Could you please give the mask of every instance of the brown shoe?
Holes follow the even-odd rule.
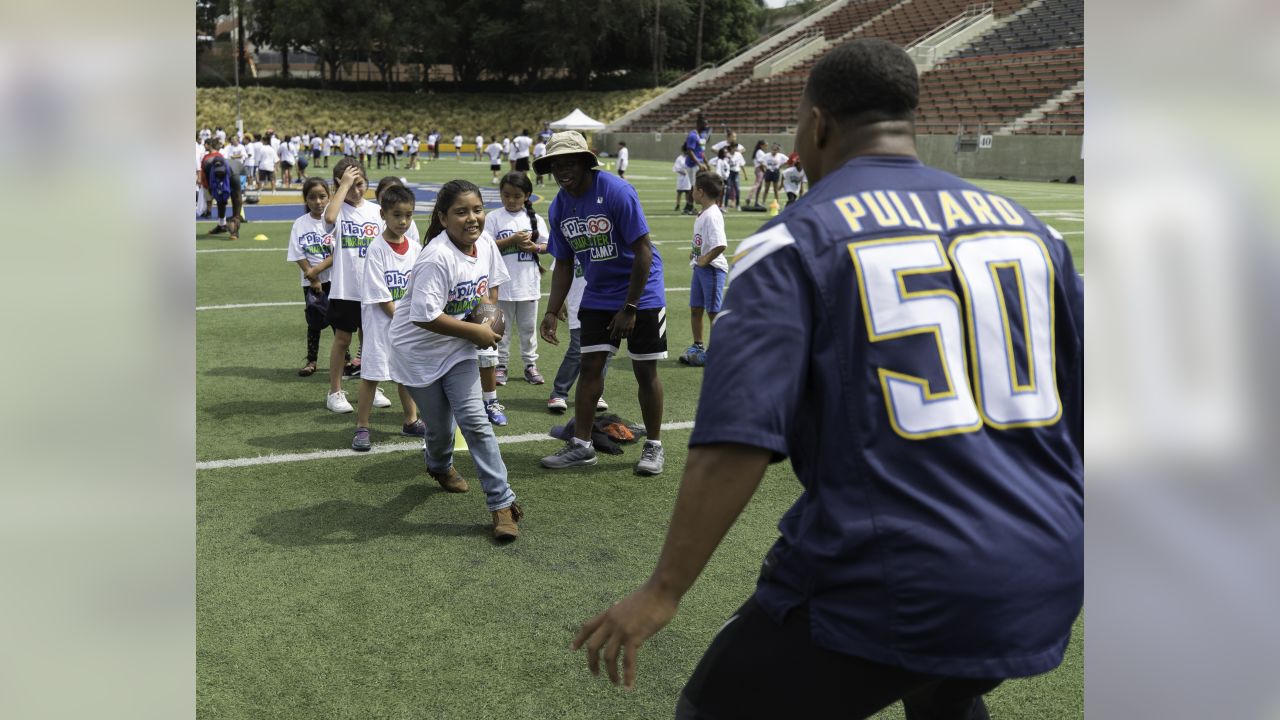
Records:
[[[469,486],[465,479],[464,480],[452,465],[446,473],[442,473],[428,472],[441,486],[445,491],[453,493],[464,493],[469,490]]]
[[[493,535],[496,540],[503,541],[511,541],[518,537],[519,533],[518,523],[524,516],[523,511],[516,503],[509,506],[493,512]]]

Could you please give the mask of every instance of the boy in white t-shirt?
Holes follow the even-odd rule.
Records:
[[[278,156],[275,149],[269,141],[264,141],[257,145],[257,159],[259,187],[268,189],[275,193],[275,172]]]
[[[307,327],[306,363],[298,372],[299,376],[310,377],[316,370],[321,332],[329,325],[327,316],[332,254],[335,240],[324,224],[323,211],[329,200],[329,192],[323,179],[313,177],[304,182],[302,192],[307,213],[296,219],[292,227],[286,256],[288,261],[296,263],[300,267]]]
[[[453,142],[455,149],[455,155],[458,162],[461,162],[462,153],[463,137],[459,131],[453,138]]]
[[[484,152],[484,139],[482,134],[477,134],[475,137],[475,142],[474,153],[476,161],[480,161]]]
[[[703,313],[704,309],[712,322],[720,311],[729,264],[723,255],[727,245],[723,216],[718,203],[723,195],[724,181],[717,173],[702,171],[697,174],[691,197],[702,209],[694,224],[693,245],[690,257],[693,273],[690,301],[693,344],[678,358],[680,362],[695,366],[704,366],[706,350],[703,341]]]
[[[629,150],[626,145],[626,141],[619,141],[618,145],[619,149],[617,155],[617,173],[620,178],[625,178],[625,172],[629,163]]]
[[[402,185],[393,185],[382,191],[380,213],[385,227],[380,237],[368,246],[362,284],[361,324],[362,350],[361,376],[357,407],[357,425],[352,444],[353,451],[368,451],[371,447],[369,418],[379,382],[391,381],[389,328],[393,317],[405,293],[412,270],[421,246],[407,237],[408,230],[412,227],[415,198],[412,192]],[[425,426],[418,417],[415,403],[403,386],[397,386],[403,412],[402,436],[425,438]]]

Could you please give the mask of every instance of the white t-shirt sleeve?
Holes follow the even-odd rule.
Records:
[[[414,266],[413,291],[410,298],[409,319],[413,322],[431,322],[442,315],[452,286],[448,261],[444,253],[432,252],[432,260],[419,263]]]
[[[374,241],[378,245],[369,247],[364,265],[364,277],[362,283],[362,304],[371,304],[392,301],[392,297],[386,284],[385,277],[388,255],[392,252],[383,238],[380,237]]]
[[[294,262],[306,258],[301,250],[299,240],[299,232],[301,221],[295,221],[290,231],[290,236],[286,256],[287,261]]]
[[[549,228],[544,218],[540,215],[535,215],[537,221],[537,225],[539,233],[539,238],[538,242],[543,243],[549,242],[550,234]]]
[[[488,235],[484,235],[481,240],[488,243],[489,249],[489,284],[490,288],[499,287],[510,281],[511,277],[507,269],[505,261],[502,258],[500,251],[492,237]]]

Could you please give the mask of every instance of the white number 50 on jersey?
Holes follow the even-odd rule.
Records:
[[[901,237],[850,244],[869,340],[873,343],[915,335],[933,335],[939,359],[925,356],[915,370],[935,369],[940,359],[946,386],[938,389],[907,367],[878,369],[890,422],[896,433],[911,440],[976,431],[987,425],[1001,429],[1055,424],[1062,413],[1055,373],[1054,323],[1054,269],[1042,240],[1033,234],[1010,232],[981,232],[957,237],[946,252],[938,236]],[[965,296],[963,303],[953,291],[942,289],[908,291],[905,276],[955,271]],[[1025,375],[1020,381],[1011,323],[1019,323],[1025,351]],[[1017,308],[1008,307],[1000,270],[1015,283]]]

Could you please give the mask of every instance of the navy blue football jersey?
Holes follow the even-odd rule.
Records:
[[[1083,289],[1062,236],[1017,204],[911,158],[879,156],[853,159],[735,249],[723,311],[716,319],[691,446],[726,442],[752,445],[789,459],[805,491],[779,522],[781,537],[769,553],[757,587],[757,600],[779,622],[794,606],[809,604],[814,642],[829,649],[918,672],[958,677],[1016,677],[1046,672],[1060,663],[1083,598]]]

